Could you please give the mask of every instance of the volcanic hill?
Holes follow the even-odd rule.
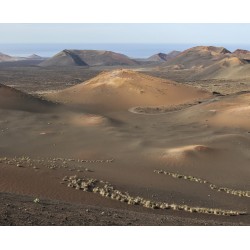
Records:
[[[173,51],[167,54],[163,53],[158,53],[154,55],[153,55],[147,59],[148,61],[163,62],[164,62],[175,57],[181,53],[180,51]]]
[[[48,67],[51,66],[104,66],[125,65],[135,65],[139,64],[137,62],[122,54],[116,53],[111,51],[93,50],[63,50],[51,58],[41,63],[40,66]]]
[[[195,88],[176,83],[176,82],[147,75],[130,70],[121,69],[100,73],[99,75],[85,82],[58,92],[48,94],[47,97],[55,101],[71,104],[77,104],[95,111],[102,110],[109,111],[126,110],[135,106],[147,106],[170,105],[176,105],[194,101],[209,97],[210,93]]]
[[[231,55],[230,51],[222,47],[206,46],[197,46],[184,51],[175,57],[169,60],[161,66],[166,67],[175,67],[180,66],[178,67],[186,69],[197,68],[203,68],[208,66],[219,60]]]

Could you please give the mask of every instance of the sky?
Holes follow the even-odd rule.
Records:
[[[219,44],[250,44],[250,23],[246,24],[172,24],[102,24],[29,24],[8,24],[0,23],[0,44],[17,43],[101,43],[153,43],[157,44],[166,43],[174,43],[183,44],[187,43],[192,44],[202,44],[206,45]]]

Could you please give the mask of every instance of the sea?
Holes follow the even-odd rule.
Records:
[[[116,52],[124,54],[132,58],[146,58],[151,56],[157,53],[168,53],[174,50],[181,51],[192,47],[206,44],[150,44],[129,43],[123,44],[121,43],[117,44],[111,43],[107,44],[97,43],[88,44],[82,43],[55,43],[51,44],[47,43],[39,44],[17,44],[13,43],[11,44],[0,44],[0,52],[6,54],[13,56],[28,56],[34,54],[44,57],[50,57],[65,49],[79,49],[83,50],[87,49],[100,50],[107,50]],[[221,46],[233,51],[238,48],[250,50],[250,44],[208,44],[215,46]]]

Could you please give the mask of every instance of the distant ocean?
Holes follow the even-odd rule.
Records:
[[[200,44],[100,44],[72,44],[62,43],[60,44],[0,44],[0,52],[13,56],[28,56],[32,54],[36,54],[45,57],[50,57],[54,55],[64,49],[89,49],[104,50],[108,50],[124,54],[130,57],[135,58],[146,58],[152,55],[160,52],[164,53],[168,53],[174,50],[182,51],[191,47],[199,45]],[[244,44],[239,45],[229,44],[225,45],[221,44],[216,44],[213,46],[222,46],[232,51],[239,48],[244,49],[250,50],[250,45]]]

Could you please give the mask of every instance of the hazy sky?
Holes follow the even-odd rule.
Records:
[[[202,44],[206,45],[211,44],[250,44],[250,24],[6,24],[0,23],[0,43],[179,43]]]

